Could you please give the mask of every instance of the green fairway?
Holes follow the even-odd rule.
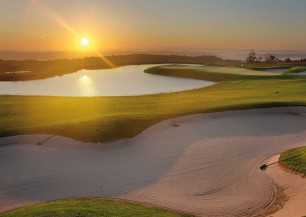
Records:
[[[283,75],[276,73],[266,72],[253,70],[245,68],[237,67],[223,67],[201,66],[168,65],[166,66],[158,66],[150,68],[144,71],[150,74],[159,75],[171,76],[183,78],[188,78],[204,80],[219,82],[224,81],[250,80],[257,79],[255,80],[264,79],[269,79],[279,77],[284,78],[285,75]]]
[[[1,217],[107,217],[111,216],[118,217],[131,217],[136,216],[151,217],[192,217],[193,215],[184,214],[159,208],[128,202],[118,200],[104,199],[74,199],[70,200],[65,200],[50,202],[22,208],[6,212],[0,214]]]
[[[167,69],[176,70],[189,70],[205,72],[216,73],[227,74],[246,75],[266,76],[276,76],[280,74],[269,72],[265,72],[257,70],[254,70],[242,67],[229,67],[223,66],[225,67],[213,66],[209,66],[193,65],[195,66],[189,65],[167,65],[165,66],[161,66],[155,67],[164,70],[169,70]]]
[[[284,167],[289,169],[303,174],[306,175],[306,147],[301,147],[299,148],[291,149],[281,154],[280,161],[281,165],[285,166]],[[284,160],[287,159],[289,160]],[[295,157],[296,156],[298,157]]]
[[[295,73],[306,72],[306,66],[303,67],[301,66],[297,67],[293,67],[287,70],[286,73]]]
[[[183,77],[195,78],[204,80],[223,81],[212,86],[200,89],[175,93],[126,97],[94,97],[90,98],[74,97],[46,97],[24,96],[0,96],[0,137],[11,136],[15,135],[44,133],[61,135],[83,141],[102,142],[111,141],[134,136],[153,124],[163,120],[179,116],[201,113],[241,109],[277,106],[298,105],[306,105],[306,76],[289,75],[267,76],[255,76],[236,74],[212,73],[200,72],[196,70],[164,69],[155,68],[148,71],[152,73]]]
[[[261,65],[261,64],[252,65],[248,65],[245,67],[251,70],[253,70],[262,71],[272,69],[284,69],[284,73],[297,73],[304,72],[306,71],[306,67],[305,63],[275,63],[271,64],[265,64]]]

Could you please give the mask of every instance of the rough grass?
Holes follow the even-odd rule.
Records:
[[[169,72],[171,76],[179,76],[182,72],[184,77],[196,78],[206,80],[209,76],[213,80],[224,81],[211,86],[195,90],[175,93],[128,97],[95,97],[91,98],[73,97],[50,97],[18,96],[0,96],[0,137],[27,134],[38,134],[43,133],[60,135],[83,141],[100,142],[105,142],[134,136],[153,124],[166,119],[184,115],[239,109],[257,108],[264,107],[298,105],[306,105],[306,76],[283,75],[277,76],[253,76],[217,73],[205,73],[194,70],[184,71],[179,70],[167,70],[165,74]],[[158,75],[164,72],[159,70]]]
[[[128,202],[118,200],[104,199],[73,199],[71,200],[64,200],[45,203],[13,210],[0,214],[1,217],[111,217],[135,217],[133,216],[152,217],[192,217],[193,215],[184,214],[159,208]]]
[[[303,147],[291,149],[281,154],[280,158],[280,162],[282,166],[289,169],[303,174],[306,176],[306,146],[304,147]],[[286,160],[284,159],[289,159],[287,158],[291,158],[292,159]],[[296,157],[293,156],[296,156],[299,155],[301,156]],[[295,158],[292,158],[290,157],[294,157]]]

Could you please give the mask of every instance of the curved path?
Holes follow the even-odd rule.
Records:
[[[0,212],[28,204],[57,199],[76,197],[116,197],[128,199],[198,214],[205,216],[252,216],[265,215],[275,212],[286,200],[282,189],[268,176],[267,171],[261,171],[258,167],[270,157],[290,148],[305,145],[306,141],[306,107],[290,107],[286,108],[259,109],[216,113],[182,117],[162,122],[149,128],[134,138],[107,144],[94,144],[78,142],[67,138],[56,136],[39,146],[38,141],[43,141],[49,135],[19,136],[0,139]]]

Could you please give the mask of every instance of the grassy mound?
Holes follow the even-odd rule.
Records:
[[[280,159],[281,162],[280,162],[282,166],[289,169],[303,174],[306,175],[306,145],[305,147],[295,148],[296,149],[291,149],[281,154]],[[284,160],[287,159],[289,160]]]
[[[300,67],[293,67],[285,72],[290,73],[296,73],[305,72],[306,71],[306,67],[304,65],[303,67],[299,66]]]
[[[151,216],[158,217],[192,217],[193,215],[185,214],[154,207],[128,202],[118,200],[104,199],[72,199],[70,200],[64,200],[45,203],[40,204],[17,209],[0,214],[1,217],[68,217],[108,217],[112,216],[119,217],[127,217],[138,216],[147,217]]]
[[[227,67],[205,66],[199,66],[177,65],[166,65],[164,66],[158,66],[147,69],[145,72],[151,74],[169,76],[184,78],[188,78],[218,82],[225,81],[244,80],[261,79],[265,79],[280,76],[280,74],[268,72],[257,71],[252,69],[237,67]]]

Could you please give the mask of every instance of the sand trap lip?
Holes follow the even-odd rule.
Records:
[[[304,216],[306,212],[305,204],[306,192],[306,179],[301,177],[302,175],[285,170],[277,164],[275,165],[271,165],[267,173],[277,184],[279,186],[283,188],[285,193],[288,197],[286,202],[284,205],[283,209],[281,209],[276,212],[272,216],[284,217],[291,216]],[[270,158],[268,162],[276,162],[279,158],[279,154]]]
[[[305,145],[306,127],[306,107],[289,107],[285,108],[258,109],[186,116],[162,122],[151,127],[132,139],[120,141],[108,144],[95,144],[78,142],[70,139],[57,136],[49,140],[41,146],[38,142],[44,140],[49,135],[19,136],[0,139],[0,210],[3,211],[30,204],[58,199],[77,197],[112,197],[123,198],[178,210],[211,216],[248,216],[261,215],[275,211],[275,206],[279,197],[280,189],[267,173],[260,170],[259,166],[268,158],[290,148]],[[173,128],[173,123],[180,125]]]

